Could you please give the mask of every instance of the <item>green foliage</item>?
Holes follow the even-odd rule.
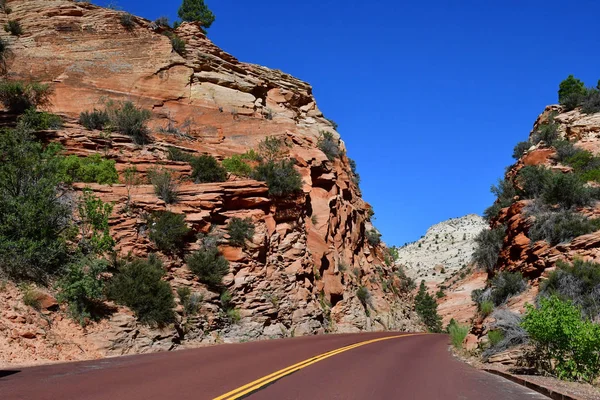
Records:
[[[546,212],[535,215],[535,221],[529,231],[529,238],[534,242],[544,240],[553,246],[562,243],[568,243],[574,238],[583,235],[594,232],[600,229],[600,219],[591,219],[581,214],[566,210],[561,210],[556,212]]]
[[[135,28],[135,23],[133,15],[129,13],[122,13],[120,17],[120,22],[121,24],[126,30],[131,31]]]
[[[161,260],[153,254],[146,260],[138,259],[124,265],[113,278],[108,289],[109,297],[118,303],[127,306],[133,310],[139,321],[152,325],[156,324],[160,326],[173,322],[176,318],[173,311],[174,305],[174,297],[169,283],[162,280],[164,272]]]
[[[593,201],[592,192],[575,174],[569,173],[565,174],[561,173],[554,173],[550,178],[544,187],[541,197],[542,201],[548,205],[558,205],[565,209],[589,205]]]
[[[67,260],[67,249],[63,235],[70,222],[71,210],[63,200],[59,189],[60,179],[60,159],[57,155],[57,146],[48,146],[46,149],[24,130],[6,130],[0,133],[0,271],[11,279],[27,279],[42,282],[60,270]]]
[[[190,162],[193,160],[194,156],[175,147],[169,147],[168,149],[168,153],[167,155],[169,160],[181,162]]]
[[[197,314],[199,310],[200,305],[203,300],[203,296],[196,293],[192,293],[191,289],[188,287],[178,287],[177,290],[177,294],[183,307],[185,316],[192,316]]]
[[[220,253],[216,246],[205,246],[193,253],[186,258],[186,262],[190,270],[199,278],[200,282],[204,283],[210,287],[217,288],[221,286],[223,277],[229,273],[229,263]]]
[[[521,141],[516,144],[514,148],[512,157],[516,160],[519,160],[531,146],[531,143],[528,141]]]
[[[269,195],[277,197],[291,195],[301,191],[303,182],[300,173],[294,167],[295,163],[294,160],[283,160],[279,161],[268,161],[257,166],[251,175],[253,179],[266,182],[269,189]]]
[[[22,297],[23,303],[27,306],[32,308],[39,311],[41,307],[40,303],[39,292],[35,289],[33,285],[26,284],[22,284],[18,286],[22,293]]]
[[[524,198],[532,199],[539,198],[542,194],[550,181],[553,175],[551,171],[543,166],[524,166],[518,173],[516,181],[521,190],[520,195]]]
[[[235,217],[229,221],[227,228],[230,237],[229,242],[232,246],[238,247],[242,247],[246,240],[250,240],[253,238],[255,230],[255,226],[251,218],[247,218],[243,219]]]
[[[19,21],[15,20],[8,20],[6,24],[4,26],[4,30],[14,36],[19,36],[23,34],[23,30],[21,25]]]
[[[567,140],[559,140],[554,143],[555,150],[556,148],[559,162],[563,162],[567,159],[573,156],[582,150],[576,148],[572,143]]]
[[[560,104],[565,106],[567,110],[574,109],[579,103],[581,99],[586,93],[586,89],[584,83],[570,74],[565,80],[560,83],[558,93],[558,100]]]
[[[520,272],[515,272],[513,273],[504,271],[497,274],[491,281],[491,301],[497,306],[505,303],[510,298],[526,290],[527,284]]]
[[[150,181],[153,186],[155,194],[167,204],[172,204],[178,201],[178,185],[171,173],[168,169],[164,168],[160,169],[156,168],[150,170],[148,174]]]
[[[108,102],[106,111],[109,117],[111,128],[116,131],[128,136],[137,144],[143,145],[149,141],[149,131],[147,126],[147,122],[151,117],[151,111],[136,107],[131,101],[119,102]]]
[[[505,228],[501,226],[490,230],[483,230],[475,239],[476,247],[472,257],[473,262],[486,269],[488,272],[493,271],[497,263],[499,254],[502,248],[505,232]]]
[[[427,328],[429,332],[436,333],[440,333],[442,330],[442,323],[441,318],[438,314],[437,309],[437,304],[434,298],[427,292],[424,281],[422,281],[418,293],[415,297],[415,310]]]
[[[72,318],[78,321],[81,325],[85,325],[87,319],[97,320],[99,316],[98,310],[98,303],[102,300],[104,292],[105,284],[100,275],[106,271],[108,266],[105,260],[90,258],[82,258],[69,265],[64,276],[60,279],[58,284],[59,290],[58,300],[68,304],[69,312]]]
[[[376,246],[380,244],[381,242],[381,235],[376,229],[372,229],[370,230],[365,232],[365,237],[368,243],[372,246]]]
[[[437,293],[436,291],[436,296],[438,299],[442,298],[446,296],[443,290],[441,289],[439,289]]]
[[[227,172],[212,155],[203,155],[201,156],[192,158],[190,162],[193,169],[192,173],[192,177],[196,183],[202,183],[223,182],[227,180]]]
[[[178,36],[172,32],[170,31],[164,31],[166,32],[162,33],[170,39],[173,51],[174,51],[181,55],[181,56],[185,56],[186,52],[186,42]],[[175,132],[171,132],[169,133],[173,133]]]
[[[93,111],[87,111],[80,113],[79,119],[79,123],[87,129],[90,130],[102,130],[110,124],[110,119],[107,110],[98,110],[94,109]]]
[[[252,167],[247,163],[250,161],[258,161],[258,154],[252,150],[248,152],[240,155],[234,155],[228,158],[225,158],[222,163],[224,168],[229,172],[237,176],[243,177],[247,177],[251,175],[252,171]]]
[[[596,113],[600,112],[600,88],[590,88],[586,90],[586,93],[581,100],[581,108],[583,113],[590,114]]]
[[[20,114],[32,108],[43,107],[49,104],[52,91],[51,85],[32,82],[28,83],[21,81],[2,81],[0,84],[0,101],[9,111]]]
[[[509,180],[499,180],[497,185],[492,185],[490,189],[491,193],[495,195],[497,199],[495,203],[490,207],[484,211],[484,217],[489,221],[497,217],[501,209],[511,206],[514,202],[514,198],[517,194],[516,190],[513,185]]]
[[[355,161],[355,160],[348,158],[348,160],[351,170],[353,176],[352,179],[354,183],[358,186],[360,185],[360,183],[361,179],[359,174],[357,171],[357,165]]]
[[[118,174],[115,167],[116,163],[114,160],[110,160],[104,159],[100,154],[94,154],[87,157],[80,157],[73,155],[64,158],[61,163],[61,178],[64,182],[69,184],[75,182],[95,183],[102,184],[113,184],[118,183]]]
[[[450,336],[452,345],[457,349],[461,349],[464,341],[469,331],[469,327],[461,325],[454,323],[456,324],[449,324],[448,328],[448,332]]]
[[[498,345],[504,338],[504,333],[500,330],[490,330],[488,333],[488,338],[490,345],[494,347]]]
[[[600,325],[582,319],[580,310],[569,301],[562,301],[553,295],[549,298],[541,298],[538,310],[530,305],[526,305],[527,311],[522,323],[523,328],[527,331],[536,350],[540,366],[544,371],[557,375],[560,379],[592,381],[600,374]]]
[[[259,143],[258,149],[258,153],[266,162],[279,160],[285,156],[286,151],[284,148],[285,145],[283,139],[273,136],[269,136]]]
[[[155,244],[159,250],[168,253],[173,253],[182,249],[185,245],[185,240],[188,235],[190,230],[185,221],[185,215],[181,214],[177,214],[167,211],[154,213],[149,220],[149,237]]]
[[[22,129],[33,131],[54,130],[59,129],[62,125],[62,119],[57,115],[46,112],[39,112],[34,109],[36,108],[29,108],[18,118],[18,123]]]
[[[600,316],[600,264],[580,259],[575,259],[572,264],[559,261],[557,264],[558,268],[550,274],[547,280],[543,281],[540,287],[540,296],[545,297],[556,296],[563,300],[571,300],[576,306],[581,308],[583,316],[592,320],[597,320]]]
[[[480,304],[479,305],[478,309],[482,317],[486,317],[492,313],[494,309],[494,304],[493,302],[489,300],[485,300]]]
[[[214,15],[206,5],[205,6],[204,0],[183,0],[182,4],[178,11],[178,16],[183,21],[190,22],[195,21],[199,22],[202,28],[207,29],[211,26],[215,19]]]
[[[542,141],[548,146],[552,146],[559,138],[559,134],[558,130],[559,126],[555,121],[554,118],[557,114],[553,113],[547,117],[548,118],[546,122],[538,126],[538,127],[531,137],[532,144],[537,144]]]
[[[334,137],[333,133],[325,131],[321,131],[321,136],[318,141],[318,146],[321,151],[325,154],[330,161],[332,161],[340,156],[339,141]]]
[[[105,203],[93,194],[91,190],[85,189],[83,193],[78,205],[78,212],[80,220],[79,224],[81,239],[79,243],[79,247],[84,254],[100,254],[112,250],[115,243],[110,235],[109,222],[109,218],[113,209],[113,205]]]
[[[364,286],[359,286],[356,292],[356,296],[366,309],[370,300],[371,295],[368,289]]]
[[[241,321],[241,315],[238,309],[233,308],[226,310],[226,314],[228,318],[231,322],[235,324]]]
[[[397,271],[397,275],[398,277],[400,282],[399,287],[400,291],[407,293],[408,293],[415,289],[416,285],[415,281],[411,277],[407,276],[403,268],[401,268]]]

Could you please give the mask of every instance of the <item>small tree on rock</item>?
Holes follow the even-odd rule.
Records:
[[[438,314],[436,300],[427,292],[424,281],[422,281],[417,295],[415,298],[415,309],[418,314],[429,331],[433,333],[440,333],[442,330],[442,323],[441,318]]]
[[[183,21],[190,22],[196,21],[199,22],[202,28],[207,29],[211,26],[215,19],[214,15],[206,5],[204,0],[184,0],[180,8],[179,7],[178,15]]]
[[[578,105],[580,100],[586,93],[586,89],[584,83],[580,80],[576,78],[572,75],[569,75],[565,80],[560,83],[559,88],[558,95],[558,99],[560,104],[565,106],[569,109],[574,109]]]

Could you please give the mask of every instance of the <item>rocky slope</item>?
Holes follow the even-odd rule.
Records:
[[[151,22],[134,16],[135,27],[129,32],[120,24],[120,12],[85,3],[62,0],[16,0],[7,2],[12,10],[9,18],[20,22],[25,33],[17,37],[0,32],[9,47],[8,78],[49,82],[54,90],[51,111],[62,116],[66,124],[57,132],[48,132],[43,139],[63,144],[66,154],[87,155],[97,153],[116,161],[119,172],[133,165],[143,175],[157,164],[177,172],[182,179],[179,203],[169,206],[156,197],[150,185],[139,185],[132,190],[132,208],[125,208],[127,193],[125,185],[88,185],[102,199],[116,204],[110,222],[118,253],[143,257],[156,250],[146,236],[145,213],[165,209],[185,215],[188,226],[198,233],[223,229],[231,217],[252,217],[257,229],[247,248],[233,248],[222,242],[220,250],[230,262],[230,272],[224,281],[242,318],[238,325],[225,322],[220,311],[218,296],[198,282],[180,259],[162,255],[173,290],[183,285],[204,296],[202,312],[183,329],[177,324],[160,331],[139,325],[128,310],[119,308],[99,326],[85,328],[61,323],[65,315],[51,310],[21,318],[12,315],[21,295],[10,285],[0,292],[0,359],[11,362],[76,359],[161,350],[208,343],[332,332],[416,328],[410,305],[391,287],[398,281],[393,268],[384,264],[384,247],[368,245],[364,232],[372,228],[369,217],[370,206],[362,200],[345,154],[331,162],[316,145],[322,130],[339,136],[317,106],[309,85],[280,71],[241,62],[218,48],[192,23],[185,23],[174,32],[186,42],[185,57],[172,50],[170,40]],[[196,154],[210,154],[219,159],[253,149],[268,136],[277,136],[286,142],[289,154],[303,178],[303,189],[300,195],[277,200],[268,196],[265,183],[230,176],[226,183],[194,184],[186,180],[192,170],[187,163],[168,161],[167,150],[172,146]],[[76,122],[80,112],[102,107],[106,100],[132,100],[136,105],[152,111],[152,143],[138,147],[126,136],[86,130]],[[368,289],[370,296],[366,306],[355,296],[360,285]],[[182,135],[163,134],[157,130],[170,124],[179,127]],[[56,351],[57,345],[75,347],[80,351]],[[35,329],[35,321],[46,321],[46,328]],[[198,243],[189,243],[188,252],[198,247]],[[3,25],[8,17],[0,13]],[[75,184],[76,191],[85,185]]]
[[[473,214],[462,217],[450,219],[432,226],[427,230],[426,234],[417,241],[398,248],[397,264],[404,265],[408,275],[419,281],[423,279],[427,282],[440,283],[453,275],[464,266],[470,263],[475,244],[474,239],[482,230],[488,228],[487,222],[480,216]]]

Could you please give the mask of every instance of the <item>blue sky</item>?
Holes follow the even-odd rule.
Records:
[[[552,0],[463,1],[334,0],[276,1],[206,0],[217,18],[208,35],[217,45],[241,60],[283,70],[311,84],[320,108],[325,115],[338,123],[350,157],[356,159],[362,180],[363,197],[375,207],[377,225],[388,245],[399,245],[418,239],[430,225],[449,218],[481,212],[494,201],[489,188],[511,162],[512,149],[518,141],[525,140],[537,116],[547,104],[554,103],[559,82],[572,73],[593,87],[600,78],[597,26],[600,4],[594,1],[561,2]],[[165,15],[174,21],[180,2],[119,0],[118,4],[127,11],[151,19]],[[109,1],[95,1],[104,6]]]

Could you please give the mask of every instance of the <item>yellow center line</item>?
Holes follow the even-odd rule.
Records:
[[[359,347],[369,344],[381,341],[418,335],[424,335],[421,333],[411,334],[400,335],[368,340],[350,345],[315,356],[285,368],[258,379],[238,388],[213,399],[214,400],[234,400],[239,399],[246,395],[255,391],[283,377],[323,360],[333,356],[350,350]]]

